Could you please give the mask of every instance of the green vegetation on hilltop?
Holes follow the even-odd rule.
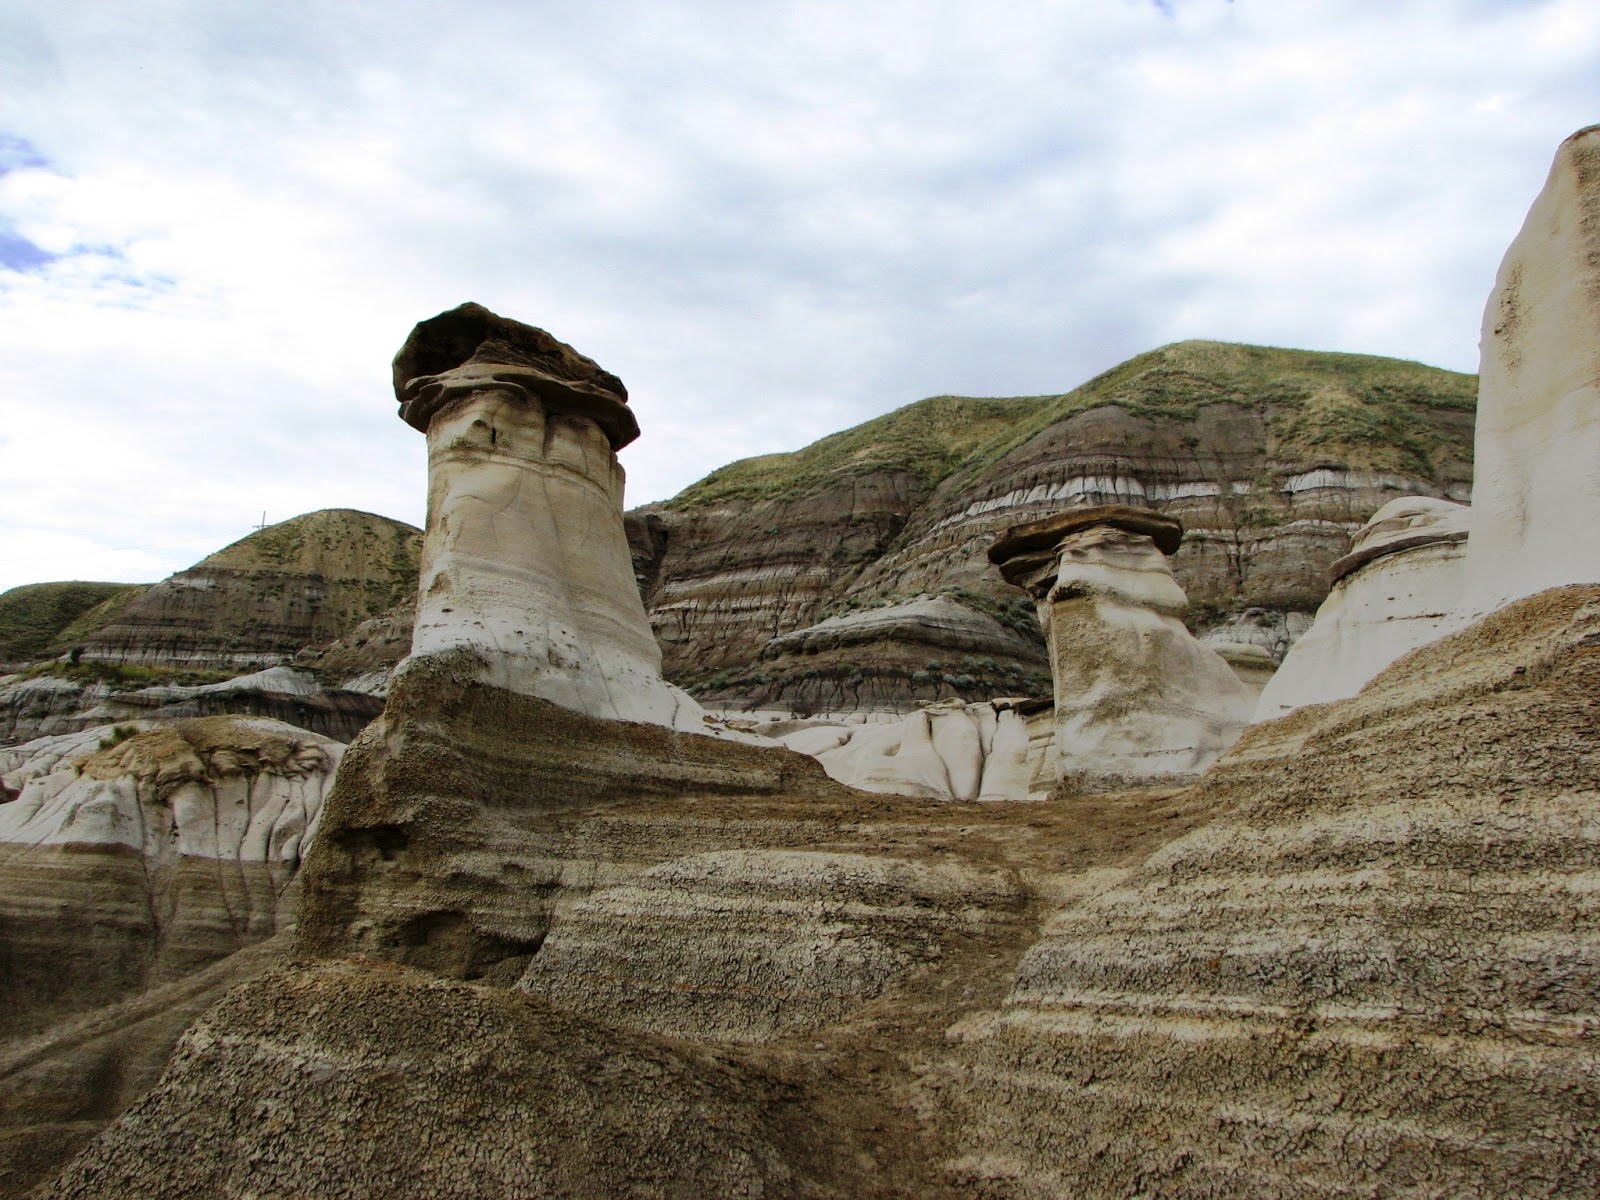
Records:
[[[740,460],[716,470],[666,503],[679,508],[721,501],[799,497],[815,492],[840,478],[887,470],[906,472],[925,485],[934,485],[976,451],[1031,415],[1049,397],[1028,397],[987,399],[941,396],[919,401],[845,431],[828,436],[800,450]]]
[[[727,500],[795,499],[818,491],[841,479],[881,470],[904,471],[930,487],[958,470],[974,471],[999,459],[1052,425],[1089,409],[1114,405],[1140,417],[1191,422],[1205,405],[1229,403],[1267,412],[1269,432],[1266,457],[1279,462],[1337,461],[1356,469],[1403,470],[1434,478],[1443,455],[1470,453],[1470,447],[1443,441],[1424,415],[1426,409],[1474,410],[1477,377],[1394,358],[1189,340],[1138,355],[1065,394],[991,399],[943,396],[920,401],[795,451],[741,460],[716,470],[666,503],[680,509]]]
[[[23,585],[0,594],[0,662],[19,663],[39,657],[53,645],[63,640],[66,630],[85,623],[87,615],[105,610],[108,616],[137,595],[144,586],[105,582],[65,581]]]
[[[327,509],[301,515],[257,531],[200,561],[194,569],[223,569],[242,573],[280,575],[319,575],[329,582],[341,582],[361,589],[365,597],[359,615],[372,616],[412,597],[420,567],[422,532],[413,526],[374,514],[348,509]]]
[[[1477,376],[1380,356],[1300,350],[1206,341],[1187,341],[1166,346],[1134,357],[1061,396],[1051,398],[974,456],[970,467],[994,461],[1057,422],[1093,408],[1115,405],[1137,416],[1192,421],[1204,405],[1227,403],[1270,411],[1268,457],[1283,462],[1334,460],[1357,469],[1400,469],[1434,477],[1441,450],[1470,452],[1470,446],[1443,446],[1421,411],[1432,408],[1472,412],[1476,406]]]

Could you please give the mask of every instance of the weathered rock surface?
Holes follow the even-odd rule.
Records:
[[[714,706],[824,708],[861,690],[866,708],[909,711],[920,701],[1016,694],[1015,672],[1037,671],[1040,659],[989,654],[933,655],[939,666],[906,674],[900,645],[879,651],[864,643],[852,660],[763,659],[772,640],[851,610],[943,593],[1027,636],[1027,612],[992,575],[983,554],[999,531],[1073,503],[1127,503],[1177,515],[1189,532],[1172,568],[1196,608],[1189,618],[1199,634],[1226,623],[1230,640],[1264,645],[1278,658],[1327,593],[1326,567],[1348,551],[1352,534],[1384,502],[1406,494],[1468,498],[1474,378],[1389,359],[1192,341],[1144,354],[1063,396],[984,400],[943,397],[920,402],[792,453],[732,463],[670,501],[629,513],[630,546],[668,674]]]
[[[808,1167],[832,1174],[793,1109],[794,1087],[695,1049],[588,1021],[517,993],[444,981],[416,973],[339,964],[282,971],[237,990],[186,1034],[162,1082],[39,1197],[278,1195],[415,1197],[419,1200],[489,1196],[775,1196],[796,1194]]]
[[[967,1194],[1027,1197],[1147,1194],[1176,1197],[1592,1195],[1600,1113],[1600,1057],[1593,1034],[1600,961],[1600,828],[1595,819],[1600,757],[1592,698],[1600,684],[1600,587],[1546,592],[1402,659],[1355,697],[1254,727],[1189,795],[1215,818],[1126,874],[1104,874],[1052,917],[1018,968],[1005,1006],[954,1026],[951,1056],[925,1079],[924,1111],[955,1134],[944,1161]]]
[[[344,747],[301,729],[270,720],[219,717],[160,724],[104,727],[0,751],[0,776],[17,797],[0,804],[0,1028],[0,1037],[35,1031],[74,1013],[125,999],[151,985],[178,979],[246,945],[270,936],[293,917],[291,886]]]
[[[1483,320],[1473,529],[1467,552],[1465,614],[1477,616],[1515,598],[1561,584],[1600,580],[1600,542],[1590,534],[1600,520],[1600,126],[1591,126],[1562,142],[1546,183],[1502,262]]]
[[[354,689],[324,690],[312,674],[287,667],[276,667],[209,684],[136,686],[127,682],[116,683],[117,675],[93,670],[0,677],[0,747],[126,721],[171,721],[193,717],[232,715],[269,717],[341,742],[348,742],[383,709],[381,696]]]
[[[413,593],[421,535],[414,527],[371,514],[336,508],[307,514],[256,532],[142,593],[100,629],[72,644],[84,660],[149,666],[238,670],[287,664],[302,647],[328,642]]]
[[[1017,801],[1046,799],[1057,784],[1054,711],[1046,700],[1000,699],[985,702],[940,701],[896,720],[839,724],[821,720],[758,726],[756,730],[792,749],[815,757],[832,779],[865,791],[961,801]]]
[[[622,521],[623,471],[614,452],[638,434],[621,382],[543,331],[500,317],[477,305],[466,305],[418,324],[395,359],[396,392],[404,419],[428,434],[429,503],[417,613],[406,671],[433,658],[449,658],[463,671],[471,660],[482,682],[598,716],[698,730],[703,724],[699,706],[660,677],[660,656],[637,591]]]
[[[577,1013],[679,1036],[721,1041],[757,1041],[812,1031],[837,1022],[895,986],[914,986],[956,937],[979,943],[998,926],[1014,920],[1023,903],[1015,882],[1005,874],[956,864],[929,864],[891,857],[808,850],[726,850],[669,860],[619,887],[599,890],[564,914],[517,985]]]
[[[1007,581],[1024,589],[1035,601],[1050,652],[1054,684],[1055,764],[1060,786],[1074,792],[1114,790],[1200,775],[1236,738],[1248,720],[1256,695],[1218,654],[1198,641],[1180,620],[1189,605],[1167,562],[1182,544],[1183,528],[1176,518],[1119,504],[1076,508],[1009,528],[987,553]]]
[[[1254,719],[1273,719],[1301,706],[1349,697],[1403,654],[1458,627],[1463,585],[1462,569],[1472,512],[1467,506],[1423,498],[1405,498],[1387,503],[1355,537],[1352,552],[1332,565],[1333,585],[1310,630],[1297,641],[1262,693]]]
[[[947,696],[1049,693],[1048,665],[1033,630],[1021,625],[1017,613],[992,605],[1007,622],[948,596],[924,596],[901,603],[849,612],[769,640],[754,671],[728,677],[723,696],[754,707],[786,707],[801,714],[900,714],[920,707],[907,697],[922,690]],[[718,691],[708,683],[709,695]]]
[[[390,779],[410,782],[395,824],[362,826],[336,797],[324,821],[339,869],[306,883],[321,896],[298,954],[353,938],[370,953],[480,978],[474,986],[366,962],[299,967],[236,991],[189,1036],[161,1085],[89,1148],[50,1195],[211,1194],[220,1186],[266,1194],[464,1194],[509,1180],[588,1197],[664,1189],[659,1162],[687,1192],[862,1196],[1185,1196],[1586,1194],[1600,1126],[1600,1061],[1591,1032],[1600,950],[1600,836],[1593,827],[1600,767],[1590,700],[1600,682],[1600,587],[1541,595],[1402,660],[1356,697],[1255,727],[1195,788],[1081,797],[1068,806],[935,803],[848,794],[803,769],[767,791],[749,787],[754,764],[804,762],[784,753],[678,737],[696,756],[641,796],[626,780],[675,735],[649,726],[596,721],[526,697],[496,709],[465,693],[401,754]],[[440,954],[454,931],[505,919],[519,905],[544,932],[512,960]],[[346,918],[386,920],[432,911],[407,940],[363,939]],[[483,732],[483,716],[526,733],[504,743]],[[582,756],[603,766],[592,785],[565,767]],[[596,1123],[580,1138],[565,1125],[574,1106]],[[492,986],[522,976],[542,1001]],[[470,822],[448,819],[467,799],[484,807]],[[733,1167],[715,1146],[749,1149]],[[558,761],[529,777],[542,749]],[[696,1141],[682,1119],[717,1133]],[[550,1107],[548,1124],[518,1114]]]

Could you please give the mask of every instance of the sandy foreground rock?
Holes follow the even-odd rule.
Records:
[[[434,732],[415,742],[415,763],[441,761],[455,817],[425,835],[429,789],[402,753],[393,778],[417,778],[398,824],[334,797],[308,887],[299,954],[324,951],[376,920],[396,936],[365,941],[366,958],[293,967],[235,993],[186,1039],[162,1082],[40,1195],[473,1194],[467,1179],[504,1180],[502,1195],[1124,1196],[1142,1178],[1154,1195],[1583,1195],[1600,1149],[1600,1059],[1594,1050],[1593,976],[1600,968],[1593,899],[1600,881],[1591,696],[1600,684],[1600,588],[1569,588],[1517,604],[1483,624],[1401,659],[1358,697],[1253,728],[1198,787],[1083,798],[1065,806],[940,804],[851,793],[761,748],[683,739],[710,749],[693,771],[652,797],[607,800],[616,782],[568,785],[560,761],[528,783],[509,747],[490,791],[456,774],[485,757],[480,704],[430,705]],[[546,744],[608,770],[629,770],[651,739],[674,735],[544,708]],[[661,1133],[679,1145],[634,1152],[662,1132],[700,1123],[717,1138]],[[517,912],[528,923],[521,949],[497,940]],[[587,1112],[595,1133],[575,1142],[565,1113]]]

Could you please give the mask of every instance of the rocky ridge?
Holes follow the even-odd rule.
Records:
[[[303,647],[331,641],[365,618],[385,610],[415,592],[421,532],[405,524],[354,510],[330,509],[303,515],[256,532],[152,587],[71,647],[81,660],[148,666],[236,671],[285,664]]]
[[[1385,501],[1408,494],[1466,499],[1470,490],[1475,378],[1397,360],[1191,341],[1143,354],[1062,396],[989,400],[943,397],[923,401],[795,452],[732,463],[669,501],[629,512],[630,545],[668,673],[713,706],[821,709],[876,706],[899,712],[937,698],[980,699],[1017,692],[1019,679],[1039,680],[1045,663],[1028,608],[996,579],[983,556],[997,531],[1072,504],[1124,503],[1178,516],[1188,532],[1173,571],[1195,607],[1191,622],[1203,638],[1259,644],[1279,658],[1327,593],[1326,567],[1349,550],[1352,533]],[[916,602],[943,596],[1034,642],[1030,653],[1002,635],[954,653],[901,636],[832,650],[810,627],[852,612]]]

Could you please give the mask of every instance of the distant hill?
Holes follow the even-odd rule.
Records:
[[[303,515],[251,534],[158,584],[120,609],[99,629],[85,632],[78,643],[84,660],[157,666],[243,669],[286,662],[301,648],[335,639],[362,620],[408,599],[416,587],[422,531],[389,518],[349,509],[329,509]]]
[[[1133,503],[1178,515],[1189,532],[1174,565],[1201,631],[1236,625],[1235,635],[1281,654],[1292,629],[1327,594],[1326,567],[1348,549],[1350,533],[1386,500],[1407,493],[1468,498],[1477,377],[1404,360],[1190,340],[1141,354],[1065,394],[999,399],[941,396],[923,400],[790,453],[759,456],[722,467],[668,501],[635,510],[627,517],[637,570],[670,675],[708,699],[739,703],[837,706],[996,694],[1040,664],[1004,649],[998,636],[953,655],[904,643],[905,622],[885,621],[902,643],[880,657],[856,642],[838,653],[790,653],[830,639],[785,637],[828,617],[906,603],[918,595],[946,595],[1018,632],[1032,624],[1027,603],[992,571],[983,553],[998,530],[1074,503]]]
[[[58,641],[85,633],[97,627],[94,623],[100,613],[109,615],[147,589],[149,585],[102,582],[65,581],[23,585],[0,593],[0,663],[21,663],[41,657]]]

